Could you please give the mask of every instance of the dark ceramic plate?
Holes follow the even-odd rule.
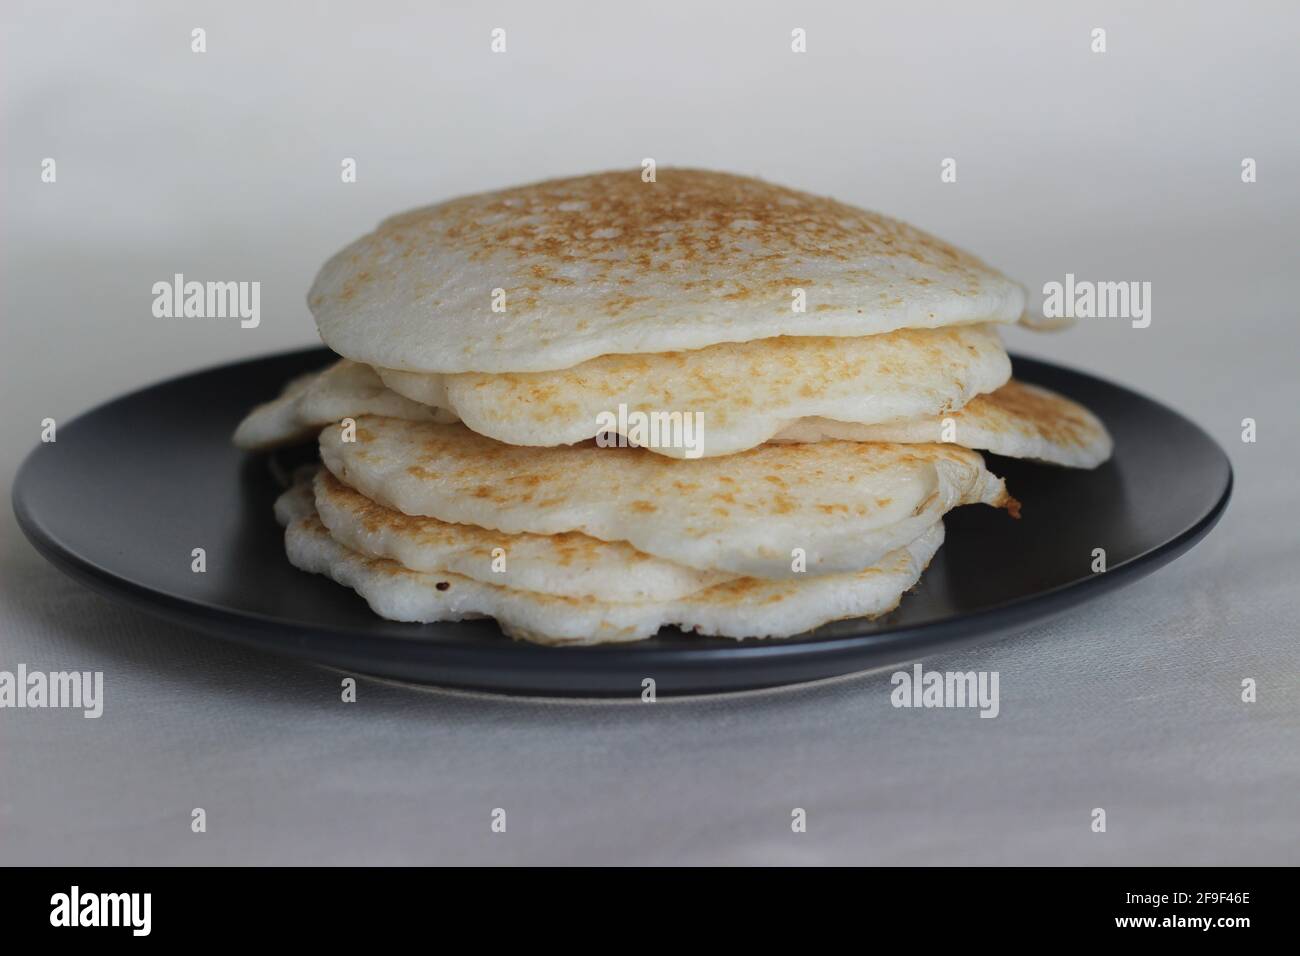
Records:
[[[685,635],[672,628],[645,642],[589,648],[546,648],[509,640],[490,621],[413,625],[380,620],[352,591],[289,566],[272,512],[277,460],[241,453],[229,443],[235,425],[254,403],[274,396],[291,376],[329,363],[330,352],[312,349],[219,367],[166,382],[117,399],[58,428],[57,442],[40,446],[22,465],[12,496],[20,525],[43,556],[94,590],[177,622],[243,644],[352,671],[418,682],[498,691],[588,695],[637,695],[644,677],[654,677],[659,693],[724,691],[812,680],[913,659],[935,650],[1024,628],[1151,572],[1190,548],[1214,526],[1229,499],[1233,474],[1224,452],[1201,429],[1168,408],[1116,385],[1043,362],[1015,357],[1015,375],[1081,401],[1101,417],[1116,438],[1115,458],[1095,471],[1070,470],[989,456],[989,464],[1024,506],[1021,521],[988,507],[963,507],[947,517],[948,538],[927,573],[895,612],[875,621],[839,621],[796,639],[736,641]],[[196,546],[206,549],[207,573],[192,573],[190,553]],[[1092,573],[1093,548],[1106,549],[1107,573]]]

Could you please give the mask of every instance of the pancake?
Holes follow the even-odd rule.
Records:
[[[323,340],[340,355],[378,367],[438,373],[544,371],[569,368],[601,355],[673,352],[781,336],[861,337],[900,329],[1017,321],[1026,305],[1023,288],[973,257],[907,224],[843,203],[740,176],[692,169],[659,169],[656,182],[643,182],[639,170],[595,174],[468,196],[394,216],[332,257],[318,275],[307,298]],[[796,311],[796,289],[805,293],[805,309]]]
[[[1109,459],[1113,448],[1112,438],[1098,418],[1081,405],[1046,389],[1013,380],[990,394],[978,396],[957,411],[930,419],[871,425],[808,418],[792,424],[779,433],[775,441],[812,442],[835,440],[874,442],[938,442],[944,439],[944,418],[951,419],[953,426],[951,436],[955,444],[1008,457],[1031,459],[1059,465],[1091,469]]]
[[[388,389],[370,366],[342,360],[318,372],[300,376],[289,382],[280,396],[253,409],[238,426],[233,439],[235,446],[251,450],[263,450],[310,439],[325,425],[362,414],[384,415],[423,421],[455,421],[455,416],[404,397]]]
[[[561,597],[590,598],[606,603],[669,601],[731,579],[734,575],[690,569],[640,552],[623,542],[606,542],[575,532],[550,535],[504,534],[471,525],[446,523],[433,518],[406,515],[379,505],[345,485],[324,468],[318,470],[307,498],[307,512],[313,507],[335,541],[364,556],[390,559],[413,571],[448,572],[488,584]],[[299,504],[295,517],[305,513]]]
[[[762,444],[794,421],[811,416],[868,424],[937,416],[962,407],[976,395],[996,389],[1010,378],[1011,366],[996,329],[986,324],[937,329],[908,329],[860,338],[780,337],[745,343],[728,343],[685,352],[601,356],[569,369],[551,372],[441,375],[378,369],[379,377],[393,390],[419,402],[448,409],[474,431],[509,444],[547,446],[574,444],[608,431],[629,434],[637,416],[670,413],[699,416],[698,441],[649,445],[655,452],[672,457],[724,456]],[[610,419],[623,425],[608,429]],[[615,414],[622,405],[628,415]]]
[[[880,377],[862,374],[863,407],[857,410],[848,402],[837,414],[889,419],[872,424],[809,415],[788,422],[768,405],[774,392],[784,392],[793,403],[842,389],[843,375],[833,376],[841,385],[799,387],[784,378],[769,389],[755,382],[748,396],[732,400],[757,416],[763,427],[756,431],[729,409],[706,413],[699,444],[704,456],[735,453],[778,422],[781,429],[763,440],[775,443],[813,443],[827,440],[915,444],[943,442],[946,420],[953,421],[952,441],[963,447],[1070,467],[1093,468],[1110,458],[1113,443],[1103,424],[1083,406],[1049,390],[1014,380],[964,401],[963,394],[984,389],[1004,373],[987,341],[979,341],[987,327],[974,326],[934,333],[908,331],[880,336],[951,335],[967,355],[980,354],[971,367],[909,371],[909,383],[929,376],[930,385],[901,383],[895,393],[876,394],[870,382],[896,373],[898,366],[886,363]],[[568,381],[569,372],[536,374],[566,390],[546,401],[547,391],[517,384],[533,374],[443,376],[373,370],[345,359],[321,372],[295,379],[280,398],[254,409],[239,427],[234,441],[242,447],[258,449],[314,438],[322,425],[368,414],[418,421],[455,422],[445,382],[515,379],[514,386],[485,381],[479,390],[463,384],[473,399],[456,401],[461,412],[472,406],[474,430],[513,444],[537,444],[543,433],[557,444],[591,437],[593,429],[572,428],[562,423],[579,420],[576,402],[560,396],[591,394],[595,377]],[[708,383],[725,384],[726,393],[745,390],[744,375],[691,377],[669,382],[665,367],[656,367],[654,374],[627,383],[641,395],[666,404],[674,395],[692,396],[680,404],[699,406],[721,398]],[[517,411],[529,428],[521,429],[484,397],[490,394]],[[578,368],[604,364],[612,357],[657,365],[665,356],[604,357]],[[647,449],[669,457],[688,457],[691,448],[678,446]],[[941,406],[928,415],[898,419],[891,412]],[[395,377],[408,394],[397,395],[379,380]],[[852,340],[783,339],[772,341],[803,343]],[[949,344],[933,345],[932,364]],[[951,360],[956,367],[962,359],[954,354]],[[750,344],[715,348],[751,348]]]
[[[282,527],[286,527],[298,519],[316,515],[316,508],[314,498],[313,478],[320,469],[316,466],[305,466],[295,474],[293,482],[276,500],[273,507],[275,519]]]
[[[788,637],[833,620],[877,616],[895,608],[904,593],[914,585],[944,539],[942,522],[932,525],[906,547],[887,555],[875,566],[855,573],[782,581],[739,578],[670,602],[614,603],[554,596],[488,584],[455,574],[412,571],[393,561],[359,554],[336,541],[318,517],[311,515],[296,518],[286,529],[285,540],[289,562],[302,570],[323,574],[356,591],[379,616],[395,621],[418,622],[457,621],[490,615],[510,636],[544,644],[585,644],[634,641],[650,637],[666,624],[702,634],[732,637]]]
[[[606,541],[626,541],[638,550],[687,567],[756,577],[787,578],[801,574],[794,566],[801,551],[808,575],[858,571],[911,542],[958,504],[981,503],[1016,509],[1001,480],[986,470],[980,454],[951,445],[911,445],[838,442],[763,446],[731,456],[693,460],[669,460],[638,449],[597,447],[593,444],[552,448],[518,447],[495,442],[458,425],[440,425],[366,416],[356,420],[355,441],[345,441],[340,427],[327,426],[320,435],[321,460],[338,479],[390,509],[509,533],[554,534],[575,531]]]

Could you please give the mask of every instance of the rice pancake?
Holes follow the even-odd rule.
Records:
[[[341,481],[387,508],[508,533],[556,534],[575,531],[606,541],[626,541],[639,551],[692,568],[758,577],[780,578],[858,571],[915,539],[953,507],[980,502],[1016,510],[1001,480],[986,470],[980,454],[953,445],[834,442],[764,446],[727,457],[673,460],[632,448],[600,448],[593,444],[548,448],[504,445],[457,425],[410,422],[390,418],[358,417],[354,435],[336,425],[324,428],[319,441],[322,462]]]
[[[926,419],[870,425],[810,418],[791,424],[776,436],[776,441],[813,442],[831,440],[904,443],[950,441],[963,446],[1009,457],[1031,459],[1069,467],[1093,468],[1110,458],[1114,442],[1100,420],[1081,405],[1047,389],[1013,380],[992,393],[978,396],[962,408],[947,415]]]
[[[909,329],[859,338],[779,337],[744,343],[727,343],[684,352],[600,356],[570,369],[549,372],[433,374],[377,369],[382,382],[408,398],[450,410],[472,430],[509,444],[546,446],[574,444],[608,431],[635,437],[627,423],[657,415],[698,416],[698,439],[693,443],[632,441],[669,457],[726,456],[761,444],[805,416],[872,424],[936,416],[961,408],[975,396],[998,389],[1011,375],[1010,362],[994,326],[972,325],[939,329]]]
[[[233,439],[235,446],[251,450],[263,450],[313,438],[323,425],[364,414],[384,415],[426,421],[454,421],[456,416],[404,397],[388,389],[369,366],[342,359],[319,372],[299,376],[288,383],[279,397],[253,408],[238,426]]]
[[[317,276],[307,298],[324,342],[345,357],[383,368],[440,373],[544,371],[569,368],[601,355],[674,352],[780,336],[862,337],[900,329],[1018,321],[1025,307],[1024,289],[974,257],[905,223],[844,203],[742,176],[702,170],[660,168],[651,183],[637,170],[605,172],[467,196],[397,215],[331,257]]]
[[[379,616],[392,620],[423,623],[493,617],[510,636],[544,644],[586,644],[635,641],[653,636],[664,624],[703,634],[733,637],[789,637],[836,619],[876,617],[891,610],[917,581],[943,540],[943,524],[935,523],[905,547],[886,555],[874,566],[854,573],[778,581],[738,578],[675,600],[639,603],[609,603],[586,598],[559,597],[485,583],[455,574],[412,571],[392,560],[362,555],[339,543],[315,514],[294,519],[284,533],[289,561],[302,570],[323,574],[357,592]]]
[[[335,541],[364,556],[390,559],[413,571],[450,572],[488,584],[564,597],[589,598],[612,603],[672,600],[728,580],[735,575],[688,568],[642,553],[624,542],[607,542],[576,532],[549,535],[505,534],[471,525],[449,523],[425,516],[409,516],[377,504],[338,480],[327,469],[320,468],[311,482],[311,503]]]

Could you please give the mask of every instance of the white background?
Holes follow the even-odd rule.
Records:
[[[315,341],[304,292],[325,257],[390,213],[457,194],[654,159],[753,174],[897,215],[968,248],[1035,290],[1062,277],[1153,282],[1151,328],[1098,320],[1053,337],[1011,332],[1012,349],[1065,361],[1146,392],[1193,417],[1230,451],[1238,481],[1230,512],[1206,543],[1155,576],[1034,632],[928,661],[926,666],[1001,671],[1002,716],[889,708],[887,674],[762,695],[641,707],[510,701],[363,683],[358,705],[338,704],[337,675],[216,644],[92,596],[44,564],[3,515],[0,667],[104,669],[107,713],[97,722],[66,712],[0,711],[0,857],[7,862],[707,862],[1298,862],[1296,464],[1300,177],[1296,7],[1288,4],[649,3],[155,3],[5,5],[3,16],[3,194],[0,198],[0,472],[7,486],[47,415],[62,420],[118,393],[181,371]],[[150,286],[178,271],[190,278],[261,281],[263,323],[254,331],[229,320],[156,320]],[[192,806],[209,810],[209,834],[188,832]],[[494,806],[510,811],[508,835],[488,833]],[[789,833],[792,806],[809,810],[809,833]],[[1093,806],[1108,807],[1108,834],[1088,831]],[[1259,703],[1239,702],[1241,677],[1259,681]],[[1259,420],[1259,443],[1241,444],[1240,420]],[[507,29],[508,53],[489,53],[489,31]],[[790,30],[807,29],[808,53],[790,53]],[[359,182],[340,183],[342,158],[357,159]],[[1090,53],[1090,30],[1106,28],[1108,52]],[[57,159],[58,183],[40,182],[42,158]],[[1258,160],[1258,183],[1241,183],[1242,158]],[[945,156],[958,160],[957,184],[938,179]],[[207,29],[207,53],[189,52],[194,26]]]

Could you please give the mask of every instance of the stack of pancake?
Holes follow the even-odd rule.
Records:
[[[1110,438],[1093,414],[1061,396],[1015,381],[996,327],[1022,316],[1024,290],[971,256],[900,222],[841,203],[742,177],[696,170],[662,170],[648,183],[637,170],[559,180],[459,199],[396,216],[328,261],[308,296],[322,339],[344,358],[325,370],[290,383],[281,397],[250,412],[234,440],[253,450],[316,437],[322,462],[277,502],[290,562],[353,588],[384,618],[424,623],[490,615],[510,635],[552,645],[638,640],[665,627],[738,638],[791,636],[835,619],[883,615],[914,586],[944,539],[943,514],[967,503],[1018,508],[977,450],[1088,469],[1110,456]]]

